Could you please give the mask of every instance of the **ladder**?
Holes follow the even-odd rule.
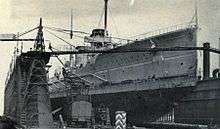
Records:
[[[21,88],[19,101],[20,113],[20,124],[22,125],[26,125],[26,114],[24,106],[25,100],[24,95],[25,97],[24,89],[25,91],[26,83],[25,72],[21,70],[21,75],[20,86]]]

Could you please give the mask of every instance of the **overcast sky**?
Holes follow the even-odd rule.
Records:
[[[92,28],[99,27],[98,25],[103,9],[103,0],[0,0],[0,33],[12,33],[23,32],[37,26],[39,22],[39,17],[43,17],[43,24],[47,26],[54,26],[68,29],[70,25],[70,10],[73,9],[74,25],[74,29],[90,32]],[[109,32],[113,35],[119,37],[128,37],[153,30],[178,24],[188,22],[191,20],[194,14],[194,0],[109,0],[110,13],[109,14]],[[198,0],[199,14],[199,24],[201,29],[199,31],[199,43],[210,41],[211,45],[217,47],[218,45],[218,39],[220,36],[220,0]],[[0,98],[3,100],[4,83],[15,44],[16,43],[12,43],[1,42],[0,51],[1,49],[0,55],[1,59],[0,64]],[[53,40],[47,33],[44,38],[51,40],[54,45],[60,44],[57,40]],[[217,66],[218,60],[216,55],[212,64],[213,67]],[[3,101],[1,101],[0,106],[0,113],[3,113]],[[73,44],[78,40],[67,40]],[[69,38],[67,36],[63,38]]]

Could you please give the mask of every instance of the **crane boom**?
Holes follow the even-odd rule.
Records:
[[[36,39],[0,39],[0,41],[36,41]]]

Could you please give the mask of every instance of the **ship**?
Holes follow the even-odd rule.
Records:
[[[46,51],[44,42],[43,31],[42,18],[38,27],[34,28],[38,30],[36,39],[23,39],[16,37],[12,39],[4,39],[1,41],[34,41],[34,49],[27,52],[22,52],[16,56],[11,64],[6,82],[5,93],[4,115],[25,128],[94,128],[113,128],[120,129],[141,127],[152,128],[185,128],[220,127],[220,75],[219,68],[216,68],[211,75],[210,68],[210,52],[220,54],[220,49],[210,48],[210,43],[204,43],[202,47],[197,47],[197,38],[198,22],[195,11],[195,23],[190,22],[189,24],[176,26],[141,35],[142,38],[132,40],[128,39],[116,38],[127,43],[114,43],[114,37],[109,36],[107,29],[107,16],[108,0],[104,0],[105,14],[103,28],[94,29],[90,35],[84,37],[84,42],[90,45],[84,46],[74,46],[71,50],[61,51],[56,50],[50,45],[50,52]],[[66,55],[70,55],[69,61],[62,63],[63,67],[61,71],[56,71],[53,77],[48,78],[48,72],[50,67],[49,60],[53,56],[59,59],[58,55]],[[199,74],[198,67],[198,51],[203,51],[203,75]],[[114,120],[118,113],[126,113],[126,118],[120,122]],[[74,30],[68,30],[71,38],[72,38]]]

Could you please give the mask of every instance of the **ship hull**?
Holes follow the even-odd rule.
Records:
[[[113,83],[120,83],[124,81],[133,80],[138,80],[154,78],[162,78],[175,76],[188,75],[196,76],[197,64],[197,51],[181,51],[177,52],[171,51],[169,52],[155,52],[151,53],[147,52],[120,53],[99,54],[96,58],[94,63],[89,62],[85,67],[80,68],[75,71],[75,73],[81,76],[85,79],[91,82],[95,83],[95,85],[100,85],[104,80]],[[121,46],[114,49],[115,50],[138,50],[144,48],[151,48],[153,45],[157,47],[182,47],[180,46],[189,47],[196,47],[196,28],[187,28],[189,29],[184,29],[145,39]]]

